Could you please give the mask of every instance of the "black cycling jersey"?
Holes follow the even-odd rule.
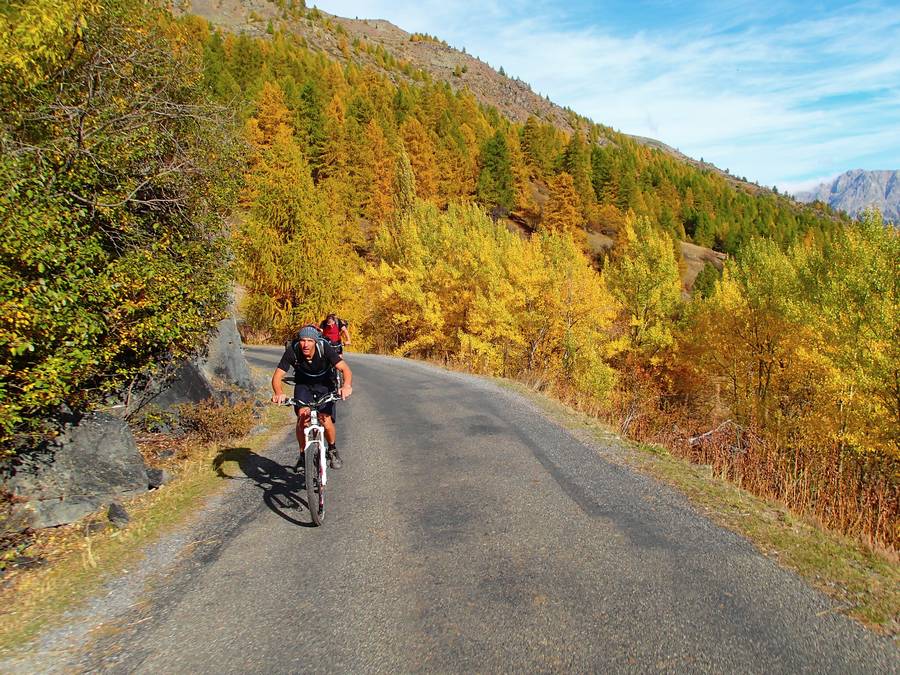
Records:
[[[343,359],[327,341],[321,341],[322,352],[320,356],[318,347],[314,350],[312,358],[307,360],[297,346],[296,351],[293,344],[288,345],[278,365],[278,369],[288,373],[293,366],[296,384],[325,384],[331,381],[332,367],[337,365]]]

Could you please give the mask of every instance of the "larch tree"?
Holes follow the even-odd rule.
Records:
[[[400,133],[412,170],[416,177],[417,193],[422,199],[430,200],[435,197],[437,190],[437,161],[434,144],[424,126],[413,116],[408,116],[403,122],[400,128]]]
[[[356,189],[361,193],[365,215],[373,223],[382,224],[388,220],[393,210],[393,193],[395,185],[395,159],[388,145],[378,120],[372,119],[366,126],[362,151],[356,163],[357,175]]]
[[[584,241],[584,234],[580,224],[582,220],[578,197],[575,191],[573,179],[568,173],[562,172],[549,180],[549,195],[543,211],[541,224],[543,228],[550,232],[568,233]]]

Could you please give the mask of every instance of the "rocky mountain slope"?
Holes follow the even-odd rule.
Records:
[[[842,174],[830,182],[823,183],[810,191],[797,193],[796,200],[803,202],[821,201],[838,210],[842,210],[855,217],[865,209],[873,206],[879,210],[887,221],[900,225],[900,170],[869,171],[855,169]]]

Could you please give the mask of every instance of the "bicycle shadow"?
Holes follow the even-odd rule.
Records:
[[[309,514],[308,502],[299,496],[305,492],[304,476],[301,468],[296,466],[284,466],[245,447],[221,448],[211,464],[219,478],[230,480],[246,479],[253,482],[263,493],[263,501],[269,509],[288,522],[304,527],[316,527],[312,521],[305,522],[291,515],[303,509]],[[224,466],[226,462],[235,462],[244,476],[227,474]]]

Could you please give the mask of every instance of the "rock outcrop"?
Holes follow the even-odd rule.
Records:
[[[202,359],[185,360],[151,377],[142,386],[131,391],[125,404],[113,405],[109,412],[92,413],[79,418],[73,415],[54,440],[16,458],[0,477],[0,489],[13,497],[8,515],[0,516],[0,531],[16,531],[28,528],[43,528],[72,522],[106,505],[143,493],[150,487],[159,487],[170,478],[167,472],[146,467],[125,418],[151,404],[156,409],[176,413],[178,405],[211,399],[229,401],[245,396],[253,387],[233,314],[221,322],[210,340],[207,355]]]
[[[147,469],[125,420],[105,413],[93,413],[83,417],[76,423],[66,427],[57,438],[25,456],[19,457],[2,481],[4,489],[14,496],[13,514],[4,528],[10,530],[49,527],[74,521],[119,498],[135,496],[148,490]]]
[[[236,325],[234,308],[232,307],[228,317],[219,322],[217,329],[209,341],[207,355],[199,363],[201,369],[209,379],[217,379],[229,384],[248,391],[252,390],[253,386],[250,371],[242,350],[242,341]]]

